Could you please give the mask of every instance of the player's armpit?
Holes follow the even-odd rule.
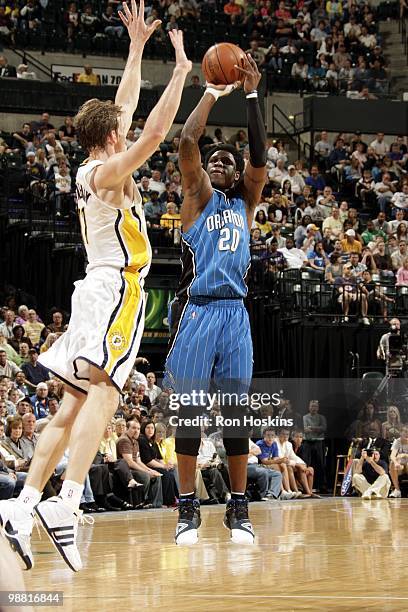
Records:
[[[195,186],[195,188],[185,189],[184,184],[184,176],[182,182],[184,197],[180,212],[183,231],[187,231],[200,215],[206,206],[212,196],[213,190],[209,177],[206,172],[202,169],[201,180]]]

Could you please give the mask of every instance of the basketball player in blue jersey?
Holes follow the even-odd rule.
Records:
[[[42,433],[37,445],[24,488],[17,499],[0,501],[0,526],[13,549],[18,553],[27,570],[34,566],[30,543],[34,511],[55,547],[71,570],[79,571],[82,564],[76,540],[81,513],[79,505],[86,476],[97,451],[105,428],[118,407],[119,395],[135,362],[143,332],[145,303],[144,280],[151,264],[151,253],[141,199],[132,175],[157,149],[172,125],[179,106],[186,77],[192,66],[184,51],[182,31],[172,30],[169,34],[177,58],[172,76],[160,100],[150,114],[139,140],[126,150],[125,141],[138,101],[141,79],[141,63],[144,46],[160,22],[155,20],[150,26],[144,22],[144,1],[140,0],[138,13],[135,0],[131,0],[132,11],[124,2],[121,17],[130,37],[129,56],[114,103],[91,99],[81,107],[75,119],[79,140],[90,156],[80,168],[76,177],[78,210],[88,262],[85,278],[77,283],[72,299],[71,319],[67,330],[49,350],[40,357],[42,364],[65,382],[65,394],[61,407]],[[43,489],[68,445],[70,454],[64,482],[59,496],[41,501]],[[151,477],[161,476],[153,471]]]
[[[243,74],[243,86],[247,100],[248,134],[250,157],[245,169],[243,159],[234,147],[227,145],[216,145],[208,152],[203,170],[198,143],[211,110],[218,98],[228,94],[239,85],[218,86],[208,85],[202,99],[187,121],[182,131],[179,152],[179,164],[182,176],[184,199],[181,211],[183,252],[182,256],[183,272],[170,316],[171,336],[170,347],[166,363],[166,384],[176,392],[188,392],[199,387],[206,392],[211,380],[227,391],[248,390],[252,375],[252,345],[249,320],[243,301],[247,293],[245,277],[250,265],[249,241],[255,206],[259,203],[266,176],[266,134],[258,100],[257,89],[261,76],[253,59],[249,55]],[[194,498],[196,459],[200,444],[200,430],[193,431],[179,424],[194,406],[179,409],[179,423],[176,435],[176,447],[180,485],[179,517],[175,538],[177,544],[187,545],[197,543],[200,523],[199,501]],[[231,531],[231,540],[236,543],[254,543],[254,534],[245,497],[249,443],[248,435],[227,430],[224,426],[224,445],[226,449],[231,487],[231,499],[227,504],[224,525]]]

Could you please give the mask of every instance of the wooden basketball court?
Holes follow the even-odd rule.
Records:
[[[408,610],[408,576],[406,524],[408,500],[379,500],[365,501],[355,498],[329,498],[329,499],[250,504],[250,513],[258,535],[255,546],[237,547],[229,542],[229,532],[222,527],[223,506],[203,507],[200,543],[190,548],[178,548],[173,542],[173,533],[177,514],[169,510],[141,511],[96,515],[94,526],[80,526],[80,548],[85,567],[81,573],[73,574],[56,553],[44,532],[34,532],[33,547],[36,563],[34,570],[25,574],[27,590],[63,590],[64,606],[55,610],[131,612],[135,610],[146,611],[160,609],[166,612],[220,611],[239,612],[279,609],[286,612],[291,610],[336,611],[363,610],[399,611]]]

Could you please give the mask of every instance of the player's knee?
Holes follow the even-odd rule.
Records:
[[[223,441],[227,456],[229,457],[233,456],[246,455],[249,453],[249,441],[248,437],[240,438],[224,437]]]

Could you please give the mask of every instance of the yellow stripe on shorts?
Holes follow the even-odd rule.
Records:
[[[118,361],[124,357],[131,347],[136,330],[138,314],[142,305],[142,291],[139,284],[140,278],[139,274],[124,270],[123,275],[125,286],[121,307],[118,311],[116,316],[107,333],[106,340],[106,345],[108,353],[108,362],[104,369],[110,376]]]

